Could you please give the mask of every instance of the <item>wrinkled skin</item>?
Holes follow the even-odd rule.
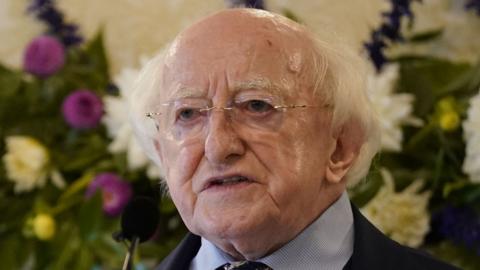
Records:
[[[210,115],[208,130],[202,138],[193,142],[172,141],[159,136],[155,144],[166,173],[166,179],[171,196],[183,220],[190,231],[207,239],[226,252],[238,259],[256,259],[271,253],[292,239],[313,221],[341,195],[345,188],[343,177],[358,153],[358,147],[353,145],[341,130],[331,130],[331,111],[325,108],[309,108],[288,111],[281,126],[275,131],[267,132],[232,126],[222,111],[215,111]],[[215,106],[225,106],[235,93],[232,89],[236,84],[261,78],[272,82],[288,104],[316,104],[319,100],[313,93],[312,44],[301,27],[281,17],[262,11],[235,9],[220,12],[209,17],[192,26],[179,35],[169,50],[166,58],[163,77],[162,102],[180,95],[174,90],[180,87],[192,89],[189,93],[211,99]],[[234,175],[249,177],[250,182],[218,187],[208,188],[208,179],[225,177]]]

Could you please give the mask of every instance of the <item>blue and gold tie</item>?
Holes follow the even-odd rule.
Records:
[[[216,270],[274,270],[268,266],[264,264],[259,262],[244,261],[242,262],[227,263],[215,269]]]

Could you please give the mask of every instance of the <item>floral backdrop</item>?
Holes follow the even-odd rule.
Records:
[[[160,223],[154,236],[140,247],[135,259],[135,269],[151,269],[173,248],[186,231],[171,201],[163,195],[159,183],[162,173],[143,154],[127,121],[126,104],[133,81],[148,56],[155,53],[184,26],[204,15],[221,8],[244,5],[280,12],[315,29],[338,21],[335,29],[348,34],[346,41],[357,47],[370,67],[368,77],[369,96],[379,115],[382,129],[382,149],[365,180],[349,190],[352,199],[365,215],[387,235],[405,245],[426,250],[435,256],[465,269],[478,269],[480,261],[480,1],[476,0],[387,0],[371,1],[368,5],[361,1],[207,1],[162,1],[163,10],[154,10],[135,17],[135,10],[140,11],[140,6],[131,1],[120,1],[119,5],[129,6],[129,12],[106,12],[114,7],[103,3],[95,9],[83,2],[46,0],[14,1],[1,0],[0,33],[19,32],[11,42],[5,42],[0,49],[0,258],[2,269],[119,269],[127,248],[113,239],[112,234],[120,229],[120,213],[134,196],[146,196],[156,199],[160,210]],[[350,19],[319,15],[323,9]],[[139,25],[149,24],[160,33],[145,32]],[[97,28],[99,18],[104,18],[113,23]],[[159,24],[158,20],[176,20],[175,26]],[[12,16],[14,10],[21,10],[21,16]],[[121,24],[127,16],[131,24]],[[348,16],[354,10],[361,15]],[[122,47],[122,35],[128,36]]]

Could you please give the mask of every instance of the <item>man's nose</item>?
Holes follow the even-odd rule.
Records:
[[[245,153],[245,146],[244,141],[240,138],[233,125],[232,120],[229,116],[229,111],[221,110],[211,110],[210,115],[209,124],[207,136],[205,142],[205,155],[208,161],[214,164],[225,164],[234,160]]]

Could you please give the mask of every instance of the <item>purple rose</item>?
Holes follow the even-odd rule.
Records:
[[[84,129],[93,128],[97,126],[100,121],[103,114],[103,104],[100,98],[96,94],[89,90],[81,89],[77,90],[65,98],[62,105],[62,110],[65,121],[73,128]]]
[[[103,210],[107,215],[112,216],[116,216],[120,214],[132,196],[132,191],[131,187],[129,183],[122,179],[116,174],[107,172],[99,174],[91,181],[87,189],[86,193],[86,197],[89,198],[93,196],[99,189],[102,193],[103,206]]]
[[[24,56],[23,66],[25,71],[40,77],[46,77],[51,75],[55,73],[62,68],[65,62],[65,51],[63,46],[56,38],[48,36],[39,36],[33,40],[27,47],[25,51]]]

